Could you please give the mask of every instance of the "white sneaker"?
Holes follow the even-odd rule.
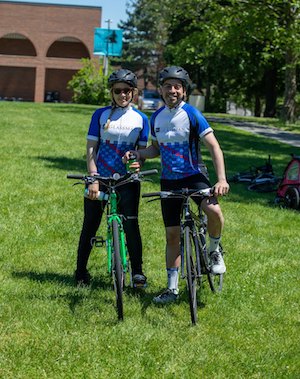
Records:
[[[217,275],[223,274],[226,272],[226,268],[223,257],[222,253],[218,251],[215,251],[210,253],[211,267],[211,273]]]

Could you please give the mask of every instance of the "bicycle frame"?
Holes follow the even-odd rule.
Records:
[[[118,214],[117,207],[117,194],[113,186],[110,190],[109,198],[106,205],[107,229],[106,247],[107,251],[107,267],[110,274],[112,273],[112,245],[113,233],[112,228],[113,220],[116,220],[118,224],[120,240],[120,257],[124,272],[127,272],[128,266],[127,256],[128,256],[127,252],[127,248],[125,240],[125,234],[122,221],[122,216]]]
[[[207,224],[207,217],[200,206],[198,206],[199,214],[194,213],[190,207],[191,196],[186,196],[182,208],[181,222],[180,227],[180,238],[181,242],[180,246],[181,250],[181,274],[182,278],[185,278],[184,263],[184,245],[183,241],[184,235],[184,228],[188,225],[192,233],[195,244],[196,250],[196,255],[197,277],[200,278],[203,274],[208,272],[209,268],[207,265],[208,260],[207,257],[206,240]],[[204,260],[201,259],[203,255]]]
[[[182,212],[180,226],[180,243],[181,265],[181,276],[183,280],[185,277],[185,272],[184,267],[185,263],[184,250],[184,230],[186,226],[190,226],[189,227],[192,232],[193,238],[196,237],[196,232],[195,223],[198,218],[199,223],[200,225],[200,220],[195,213],[191,211],[189,203],[190,203],[190,197],[185,197],[184,200],[182,208]],[[198,259],[197,260],[197,271],[200,272],[200,263]],[[199,246],[196,247],[199,248]],[[199,254],[196,255],[199,256]]]

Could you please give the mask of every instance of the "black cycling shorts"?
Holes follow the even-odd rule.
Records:
[[[193,175],[186,178],[175,180],[169,180],[161,179],[161,191],[176,190],[184,188],[195,189],[204,189],[212,187],[209,181],[202,173]],[[169,198],[161,199],[161,207],[163,219],[165,227],[174,226],[179,226],[180,224],[181,208],[182,210],[183,199]],[[199,197],[195,197],[194,201],[195,201],[199,206],[203,198]]]

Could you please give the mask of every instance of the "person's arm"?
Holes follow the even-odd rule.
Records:
[[[87,170],[89,174],[93,174],[97,173],[96,157],[97,151],[98,141],[94,140],[87,140],[87,147],[86,145],[87,152],[87,156],[86,160],[87,166]]]
[[[151,145],[144,149],[136,150],[131,150],[126,152],[122,159],[124,163],[128,163],[126,162],[131,158],[129,157],[133,155],[135,156],[137,161],[141,160],[150,159],[154,158],[160,155],[159,145],[158,145],[157,141],[152,141]]]
[[[87,140],[87,169],[88,173],[91,177],[98,173],[97,172],[96,157],[97,153],[98,141],[96,140]],[[99,182],[97,181],[88,186],[88,197],[92,200],[96,200],[98,196],[99,186]]]
[[[226,178],[225,165],[224,160],[223,153],[217,140],[213,132],[211,132],[203,137],[203,141],[205,145],[208,149],[212,158],[213,163],[215,170],[217,178],[217,182],[214,186],[214,192],[215,196],[221,196],[227,194],[229,190],[229,185]]]

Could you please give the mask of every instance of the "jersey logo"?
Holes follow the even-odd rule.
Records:
[[[160,128],[158,127],[156,127],[155,130],[155,132],[160,132]]]

